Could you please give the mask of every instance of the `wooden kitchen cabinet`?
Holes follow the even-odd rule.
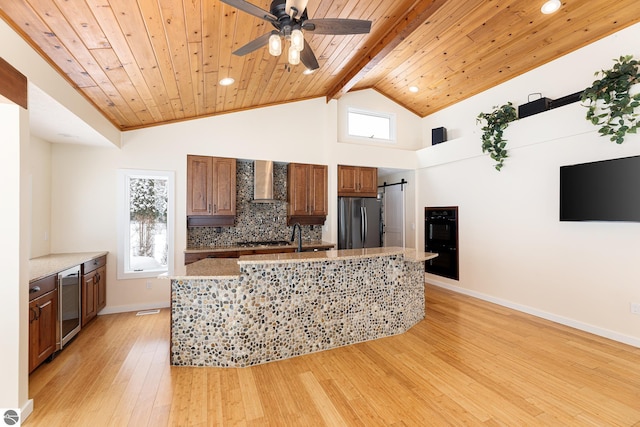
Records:
[[[188,225],[197,226],[233,226],[236,212],[236,159],[205,156],[187,155],[187,219]]]
[[[29,303],[29,374],[57,350],[57,344],[58,293],[56,276],[52,275],[40,280],[30,283],[30,296],[33,296]]]
[[[377,168],[367,167],[348,166],[338,165],[338,196],[363,197],[377,197]]]
[[[328,210],[328,167],[324,165],[293,163],[289,163],[288,167],[287,180],[288,178],[287,195],[288,207],[287,224],[291,225],[297,222],[303,225],[320,225],[324,224]]]
[[[87,262],[82,265],[81,314],[81,325],[83,327],[96,317],[98,312],[106,306],[106,256],[103,256]]]

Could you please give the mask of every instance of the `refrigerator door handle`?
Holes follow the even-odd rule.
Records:
[[[366,247],[367,235],[368,224],[367,211],[366,207],[361,207],[361,214],[362,212],[361,219],[361,223],[362,237],[363,247]]]

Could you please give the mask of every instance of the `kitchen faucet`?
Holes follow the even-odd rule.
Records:
[[[291,239],[291,242],[293,242],[295,238],[296,226],[298,230],[298,247],[295,252],[302,252],[302,240],[301,227],[299,223],[295,223],[293,226],[293,231]]]

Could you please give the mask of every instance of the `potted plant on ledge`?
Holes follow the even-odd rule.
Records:
[[[508,156],[506,148],[506,141],[503,137],[503,133],[510,123],[518,118],[516,110],[510,101],[499,107],[495,107],[493,111],[489,113],[480,113],[477,118],[477,123],[486,122],[482,129],[482,152],[488,152],[491,158],[497,162],[495,166],[496,170],[500,171],[504,163],[504,159]]]
[[[640,84],[639,61],[634,59],[631,54],[617,59],[612,69],[596,72],[595,76],[602,75],[600,79],[593,82],[592,86],[584,90],[581,97],[581,101],[587,103],[587,110],[586,119],[599,127],[599,133],[603,136],[610,136],[610,140],[619,144],[623,143],[626,133],[636,133],[639,126],[636,110],[640,103],[640,93],[631,94],[632,86]]]

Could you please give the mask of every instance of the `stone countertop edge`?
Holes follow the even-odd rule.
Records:
[[[29,260],[29,283],[82,264],[108,254],[107,250],[101,252],[62,253],[55,254],[51,254],[35,258]]]
[[[419,262],[436,257],[437,254],[421,252],[411,249],[407,249],[399,247],[386,247],[384,248],[375,248],[335,250],[313,252],[270,254],[241,256],[238,261],[238,265],[257,264],[270,264],[333,261],[352,259],[360,259],[381,256],[398,255],[402,254],[408,262]]]
[[[242,256],[238,259],[234,258],[216,258],[204,259],[187,265],[186,274],[178,276],[160,275],[158,278],[174,280],[186,280],[195,279],[200,280],[223,279],[231,279],[238,278],[240,274],[240,265],[259,264],[269,264],[315,262],[328,261],[336,261],[348,259],[355,259],[402,254],[407,262],[421,262],[436,257],[438,254],[397,247],[384,248],[355,249],[347,250],[336,250],[313,252],[273,254]]]
[[[189,248],[185,249],[184,253],[220,252],[224,252],[259,249],[272,249],[297,248],[297,243],[293,242],[288,245],[283,245],[271,246],[267,245],[257,246],[235,246],[231,245],[225,246],[215,246],[207,247]],[[336,244],[322,241],[303,241],[302,248],[334,248]]]

